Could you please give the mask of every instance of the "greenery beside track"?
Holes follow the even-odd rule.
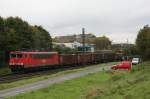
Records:
[[[112,62],[110,63],[105,63],[101,64],[93,65],[87,67],[76,69],[62,71],[57,73],[53,73],[49,75],[40,76],[40,77],[35,76],[30,78],[17,81],[9,83],[4,83],[0,84],[0,90],[11,88],[24,85],[26,84],[33,83],[39,81],[48,79],[52,77],[55,77],[60,75],[67,74],[80,71],[85,70],[89,70],[90,68],[94,68],[94,66],[110,66],[114,64],[116,64],[116,62]]]
[[[144,63],[134,66],[131,72],[127,71],[118,71],[100,72],[92,74],[90,74],[87,76],[74,79],[63,82],[64,83],[56,84],[52,85],[47,88],[44,88],[39,90],[26,93],[17,95],[17,96],[7,98],[10,99],[56,99],[150,99],[150,62],[144,62]]]
[[[11,74],[11,71],[9,67],[7,66],[3,67],[0,67],[0,76],[7,75],[7,74]]]

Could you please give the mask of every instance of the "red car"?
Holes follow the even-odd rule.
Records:
[[[132,65],[131,62],[127,61],[123,61],[122,63],[115,65],[114,65],[110,68],[115,70],[119,69],[126,69],[131,70]]]
[[[13,51],[15,52],[10,52],[10,56],[9,65],[12,71],[17,71],[26,69],[31,68],[40,67],[44,66],[42,67],[53,65],[59,64],[59,60],[58,62],[59,56],[57,52],[34,52],[18,51]]]

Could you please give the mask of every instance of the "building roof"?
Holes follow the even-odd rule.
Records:
[[[66,43],[67,43],[76,41],[81,43],[82,41],[82,34],[78,34],[80,35],[76,35],[62,36],[58,36],[53,39],[57,42]],[[95,39],[97,37],[95,35],[88,33],[90,34],[85,34],[85,41],[88,42],[91,40]]]

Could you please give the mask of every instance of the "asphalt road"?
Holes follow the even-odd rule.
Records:
[[[87,69],[76,72],[67,74],[61,75],[51,78],[47,80],[40,81],[33,83],[17,87],[3,90],[0,91],[0,99],[2,99],[9,96],[14,96],[20,93],[23,93],[35,90],[46,87],[48,87],[48,86],[53,84],[62,82],[68,80],[75,78],[76,78],[88,75],[88,74],[97,72],[105,70],[108,71],[106,70],[110,70],[110,66],[101,67],[99,66],[94,66],[92,67],[92,66]]]

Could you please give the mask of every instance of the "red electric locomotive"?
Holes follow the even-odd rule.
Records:
[[[10,52],[10,59],[9,63],[10,67],[13,72],[18,71],[24,70],[27,69],[35,68],[44,67],[48,66],[49,67],[53,65],[58,65],[59,63],[59,56],[57,52],[35,52],[19,51],[13,51],[15,52]]]

